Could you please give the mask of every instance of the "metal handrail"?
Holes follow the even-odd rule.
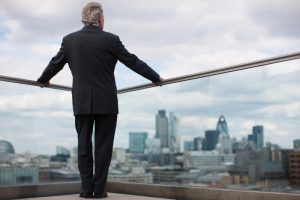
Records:
[[[228,66],[212,70],[196,73],[176,77],[164,80],[157,85],[150,83],[126,88],[118,90],[118,94],[136,91],[154,87],[166,85],[185,81],[212,76],[237,71],[253,68],[259,67],[272,64],[293,60],[300,59],[300,52],[297,52],[284,55],[263,59],[244,63],[233,65]],[[4,81],[35,86],[41,86],[38,82],[30,80],[5,76],[0,75],[0,81]],[[48,88],[69,91],[73,90],[71,87],[60,85],[55,84],[51,84]]]
[[[10,82],[15,83],[28,85],[35,86],[40,86],[40,84],[36,81],[25,79],[17,78],[6,76],[4,76],[0,75],[0,81]],[[49,85],[51,86],[45,86],[48,88],[61,90],[70,91],[73,89],[71,87],[60,85],[54,84]]]

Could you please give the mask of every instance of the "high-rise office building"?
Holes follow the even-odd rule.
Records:
[[[193,151],[194,149],[194,142],[192,141],[184,141],[184,151]]]
[[[206,130],[205,133],[205,143],[204,148],[205,146],[204,150],[214,150],[216,147],[216,143],[217,145],[218,141],[220,134],[221,134],[219,130]]]
[[[249,134],[248,137],[248,142],[250,142],[250,141],[254,142],[254,138],[252,134]]]
[[[159,163],[160,161],[160,151],[161,147],[160,140],[159,138],[151,138],[146,140],[146,147],[145,154],[147,155],[147,159],[149,163]]]
[[[170,111],[169,122],[169,132],[168,130],[169,136],[169,145],[170,151],[171,153],[175,153],[180,152],[180,140],[178,134],[179,120],[172,111],[171,113]]]
[[[164,110],[159,110],[157,114],[156,115],[156,135],[155,137],[160,139],[161,143],[161,148],[169,148],[169,133],[168,129],[169,129],[168,123],[168,119],[166,115],[166,111]]]
[[[299,151],[300,149],[300,139],[297,139],[293,141],[294,146],[294,150],[295,150]]]
[[[218,153],[227,154],[231,154],[232,152],[232,140],[230,139],[228,126],[226,120],[224,116],[220,116],[218,121],[217,123],[216,130],[219,131],[220,134],[219,135],[217,147],[217,150],[220,152]]]
[[[251,135],[248,135],[248,142],[253,142],[255,146],[256,149],[261,149],[264,145],[264,131],[263,126],[254,126],[253,129],[253,131]]]
[[[261,149],[264,145],[264,131],[263,126],[254,126],[253,129],[253,135],[256,145],[257,149]]]
[[[227,135],[221,134],[220,133],[218,140],[217,148],[216,148],[219,153],[224,154],[231,154],[232,152],[232,146],[233,142],[232,139],[230,139]]]
[[[199,151],[197,150],[202,150],[203,148],[203,146],[204,138],[200,137],[197,137],[193,139],[194,146],[193,144],[194,148],[194,150]]]
[[[129,151],[132,153],[144,153],[146,146],[146,140],[148,137],[148,133],[146,132],[130,132],[129,135]]]
[[[229,131],[225,117],[223,115],[221,116],[220,117],[217,123],[216,130],[218,130],[220,133],[221,134],[229,137]]]

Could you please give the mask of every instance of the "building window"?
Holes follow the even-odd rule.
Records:
[[[33,181],[33,177],[31,176],[18,176],[17,179],[17,184],[20,183],[32,183]]]

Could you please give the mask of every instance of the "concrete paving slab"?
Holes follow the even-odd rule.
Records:
[[[108,193],[108,198],[104,198],[104,200],[110,200],[108,199],[119,200],[169,200],[171,199],[157,198],[149,197],[132,195],[122,194],[112,193]],[[41,197],[33,198],[19,199],[22,200],[84,200],[84,198],[80,198],[77,193],[72,195],[55,196],[47,197]]]

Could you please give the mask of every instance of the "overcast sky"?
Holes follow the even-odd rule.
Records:
[[[168,0],[153,1],[147,0],[102,0],[105,18],[105,30],[119,35],[128,50],[146,62],[162,76],[166,78],[223,67],[234,64],[300,51],[300,1],[296,0],[188,0],[184,1]],[[215,128],[219,116],[224,114],[229,125],[230,135],[239,139],[251,133],[252,125],[265,125],[265,139],[285,147],[292,147],[293,139],[299,138],[300,101],[299,60],[285,63],[208,78],[137,92],[119,95],[120,111],[115,146],[128,147],[128,131],[148,131],[151,138],[154,134],[155,116],[158,109],[165,109],[169,112],[173,111],[180,119],[180,135],[183,141],[198,136],[203,136],[205,130]],[[40,75],[51,58],[58,50],[63,36],[83,27],[80,21],[81,9],[88,1],[78,0],[50,0],[46,1],[30,0],[2,0],[0,6],[0,74],[4,75],[36,80]],[[10,140],[19,154],[27,150],[37,153],[55,153],[55,145],[62,145],[70,148],[76,146],[76,136],[73,119],[70,93],[47,89],[43,89],[0,82],[0,139]],[[118,89],[149,82],[119,63],[115,71]],[[73,82],[67,65],[51,82],[70,86]]]

